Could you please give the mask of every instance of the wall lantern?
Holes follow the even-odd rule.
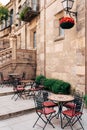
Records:
[[[74,0],[63,0],[62,3],[63,7],[66,12],[67,13],[71,16],[72,15],[76,17],[77,17],[77,12],[74,12],[70,10],[72,9],[74,2]]]

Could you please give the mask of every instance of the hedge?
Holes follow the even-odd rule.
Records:
[[[65,94],[70,94],[71,87],[70,83],[66,82],[62,81],[64,80],[55,79],[51,79],[44,77],[46,76],[40,75],[36,77],[36,83],[40,85],[41,84],[42,86],[43,84],[45,89],[50,91],[56,94],[60,93]]]
[[[46,77],[42,75],[38,75],[40,76],[37,76],[35,80],[38,85],[43,85],[44,81],[46,78]]]

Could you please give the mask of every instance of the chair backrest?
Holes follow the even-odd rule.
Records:
[[[26,73],[24,71],[22,74],[22,80],[24,80],[26,76]]]
[[[36,82],[32,82],[32,87],[34,88],[38,88],[39,86]]]
[[[75,107],[75,111],[78,112],[82,112],[83,108],[83,101],[82,97],[76,97],[74,101],[74,102],[76,106]]]
[[[4,79],[3,74],[4,73],[0,72],[0,81],[3,81]]]
[[[34,100],[36,111],[42,109],[43,107],[43,101],[44,101],[42,97],[38,96],[40,97],[37,96],[34,96]]]
[[[44,101],[47,101],[48,99],[48,92],[43,92],[43,97]]]

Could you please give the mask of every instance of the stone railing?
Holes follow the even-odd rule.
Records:
[[[10,48],[6,49],[2,51],[0,51],[0,71],[4,73],[5,76],[9,75],[7,74],[11,72],[13,73],[16,72],[20,74],[22,74],[24,71],[26,74],[26,78],[29,79],[35,78],[36,74],[36,50],[32,49],[33,50],[21,49],[16,49],[15,45],[17,44],[12,44],[14,45]]]
[[[9,63],[12,59],[12,50],[13,49],[9,48],[7,49],[6,49],[2,51],[0,51],[0,66],[1,66],[6,63]]]
[[[0,66],[2,66],[4,64],[13,63],[11,62],[18,63],[24,63],[35,64],[36,62],[36,50],[31,50],[21,49],[17,49],[15,53],[16,57],[16,58],[15,60],[13,56],[14,54],[12,48],[7,48],[9,49],[6,49],[2,51],[0,51]]]
[[[17,57],[16,61],[19,62],[33,64],[34,63],[35,65],[36,61],[36,50],[31,49],[33,50],[22,49],[18,49],[17,52]]]

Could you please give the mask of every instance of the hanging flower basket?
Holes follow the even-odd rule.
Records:
[[[60,24],[61,28],[65,29],[69,29],[73,27],[75,23],[73,18],[69,17],[64,17],[60,20]]]

